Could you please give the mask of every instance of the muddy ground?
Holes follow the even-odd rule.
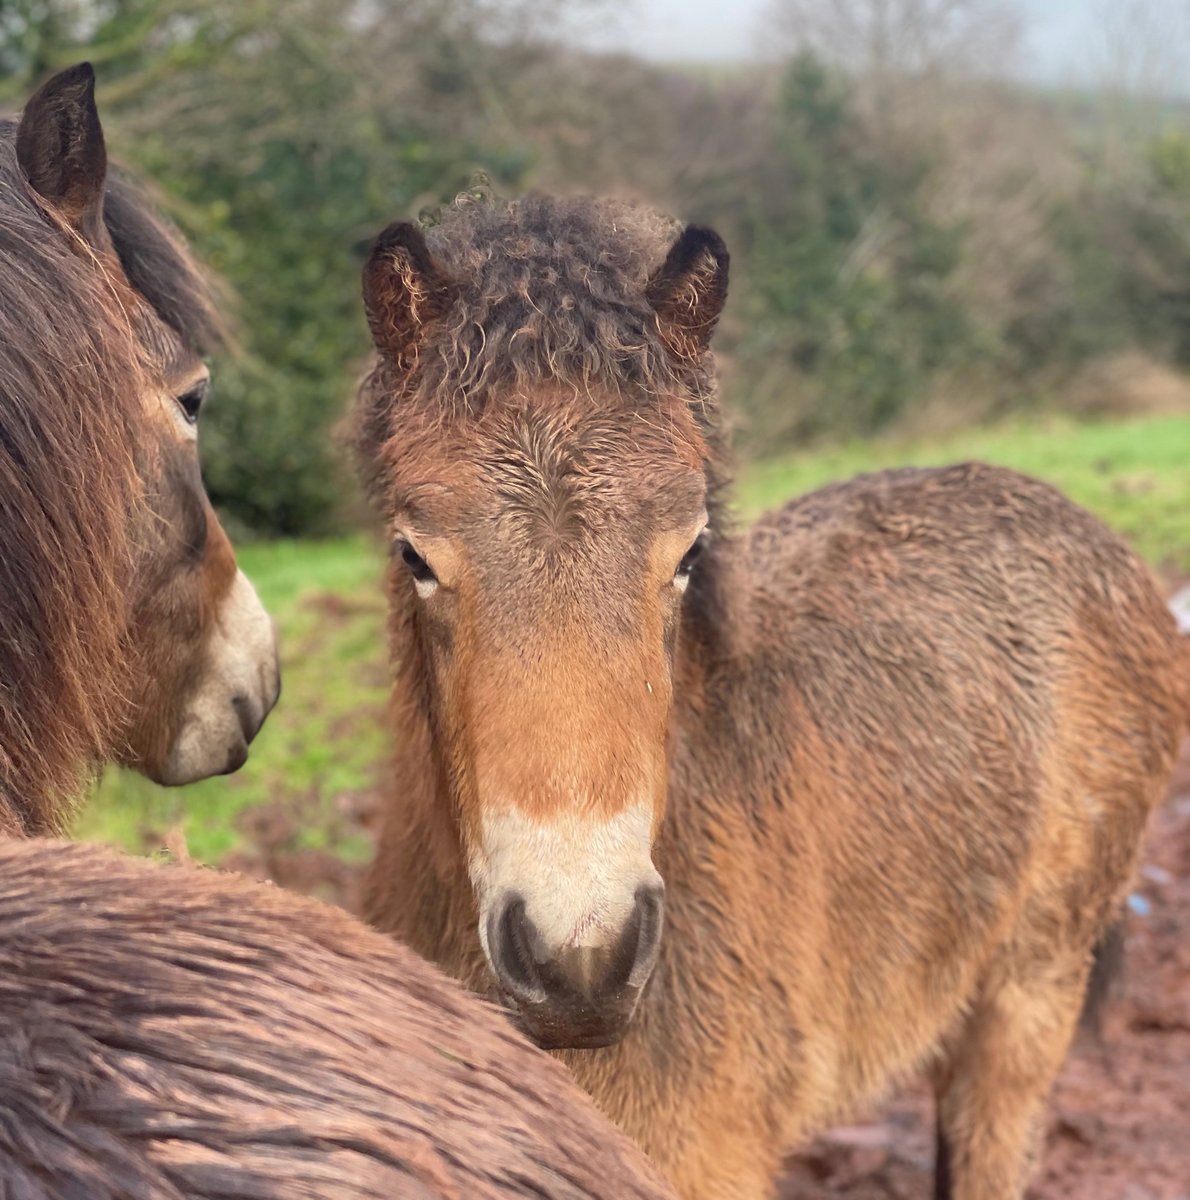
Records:
[[[1104,1011],[1099,1041],[1085,1037],[1076,1047],[1057,1085],[1049,1113],[1044,1157],[1029,1200],[1190,1200],[1190,743],[1188,739],[1167,803],[1154,815],[1127,922],[1126,955],[1123,972]],[[791,1160],[781,1200],[922,1200],[932,1194],[933,1118],[928,1094],[915,1085],[878,1110],[856,1115],[851,1124],[829,1131]],[[302,820],[300,804],[253,809],[242,828],[252,848],[223,863],[353,908],[359,870],[325,851],[293,849]],[[339,797],[340,818],[346,827],[370,827],[383,784],[374,791]]]

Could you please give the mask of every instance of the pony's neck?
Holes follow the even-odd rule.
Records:
[[[389,580],[389,637],[391,660],[396,666],[391,715],[399,736],[394,758],[394,805],[380,832],[376,858],[365,884],[364,913],[372,922],[474,986],[480,988],[484,975],[475,908],[465,856],[456,823],[455,809],[432,720],[432,683],[409,589],[393,571]]]

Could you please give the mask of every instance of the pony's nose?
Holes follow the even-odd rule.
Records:
[[[635,1011],[637,1001],[656,964],[662,932],[664,903],[662,886],[649,885],[637,890],[632,914],[615,941],[605,946],[573,946],[551,953],[527,915],[524,898],[511,894],[490,918],[488,944],[493,968],[505,995],[516,1003],[528,1031],[543,1045],[551,1048],[607,1045],[621,1038]]]
[[[245,691],[238,692],[231,698],[231,705],[238,720],[245,746],[250,745],[263,726],[265,721],[276,705],[281,693],[281,677],[276,646],[276,636],[274,623],[274,647],[272,661],[259,667],[260,683],[259,696]]]

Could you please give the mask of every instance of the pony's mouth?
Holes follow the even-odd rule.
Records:
[[[502,995],[507,1016],[515,1029],[542,1050],[592,1050],[610,1047],[622,1041],[631,1026],[639,995],[633,998],[626,1012],[602,1013],[592,1009],[576,1012],[567,1005],[555,1010],[547,1004],[524,1008],[516,999]]]

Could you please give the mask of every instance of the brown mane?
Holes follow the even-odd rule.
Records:
[[[179,336],[186,348],[205,357],[228,347],[232,334],[221,312],[228,301],[218,282],[204,272],[178,235],[160,218],[151,191],[117,170],[109,176],[104,203],[104,220],[129,283],[151,306],[159,318]]]
[[[381,364],[363,390],[384,404],[365,405],[359,443],[366,464],[390,438],[389,415],[395,392],[405,422],[414,408],[436,422],[444,416],[480,412],[491,398],[548,381],[588,392],[597,389],[638,396],[643,406],[665,393],[685,394],[701,409],[710,409],[717,386],[708,356],[680,364],[668,351],[654,312],[644,297],[649,272],[662,260],[677,227],[674,222],[645,208],[617,200],[530,195],[517,200],[476,199],[465,193],[424,233],[437,267],[451,280],[442,311],[416,358],[396,381]]]
[[[128,581],[134,552],[128,537],[143,494],[134,459],[144,382],[142,353],[118,295],[91,257],[79,254],[31,192],[16,162],[14,121],[0,123],[0,505],[5,517],[0,523],[0,813],[23,830],[59,828],[62,800],[79,792],[85,767],[107,756],[115,731],[116,715],[124,704]],[[165,321],[194,346],[212,347],[219,328],[202,279],[163,225],[148,213],[130,183],[115,180],[109,188],[106,216],[113,239],[132,280]]]
[[[517,200],[477,199],[465,193],[426,232],[426,243],[439,268],[453,280],[450,309],[436,328],[433,344],[419,357],[416,370],[402,384],[407,399],[440,409],[445,400],[476,409],[494,394],[547,379],[580,387],[636,388],[654,394],[687,386],[701,395],[714,389],[705,362],[689,372],[681,371],[667,354],[653,311],[643,300],[648,274],[662,259],[678,227],[670,219],[626,202],[586,197],[565,199],[535,194]]]

